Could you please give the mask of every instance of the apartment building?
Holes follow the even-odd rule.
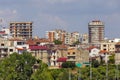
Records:
[[[88,24],[89,40],[89,43],[98,43],[103,41],[104,39],[104,23],[98,20],[95,20],[89,23]]]
[[[71,39],[72,37],[71,42],[72,44],[76,42],[77,41],[79,41],[80,37],[80,36],[79,32],[72,32],[71,35]]]
[[[66,31],[65,38],[65,44],[71,44],[71,33],[67,32]]]
[[[55,40],[59,40],[63,42],[64,44],[65,42],[65,35],[66,31],[59,29],[58,29],[51,31],[47,31],[46,33],[46,37],[51,41],[53,42]]]
[[[103,42],[101,43],[100,44],[100,50],[108,51],[110,53],[115,53],[115,44],[117,43],[113,42]]]
[[[83,44],[87,44],[88,42],[88,40],[89,38],[87,33],[83,34],[81,34],[80,37],[80,42]]]
[[[33,22],[10,22],[10,26],[9,27],[10,33],[13,38],[17,38],[28,39],[32,38],[32,26]]]
[[[8,56],[8,40],[4,38],[0,37],[0,58],[2,58]]]

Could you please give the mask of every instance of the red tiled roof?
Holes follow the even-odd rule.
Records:
[[[5,34],[5,31],[0,31],[0,34]]]
[[[45,50],[49,49],[45,46],[37,46],[33,45],[35,46],[29,46],[29,49],[34,50]]]
[[[49,42],[51,42],[47,39],[30,39],[26,41],[26,44],[32,45],[36,45],[38,41],[39,43],[46,42],[44,43]]]
[[[61,57],[62,58],[58,58],[57,62],[66,62],[67,58]]]

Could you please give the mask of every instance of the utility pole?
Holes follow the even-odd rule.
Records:
[[[92,59],[91,57],[89,63],[90,61],[90,80],[92,80]]]
[[[70,69],[69,67],[69,80],[71,80],[71,76]]]
[[[108,80],[108,56],[106,52],[105,56],[106,68],[106,80]]]

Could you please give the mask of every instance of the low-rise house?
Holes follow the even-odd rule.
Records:
[[[63,57],[58,58],[57,60],[59,67],[60,69],[62,65],[62,63],[67,61],[67,58]]]
[[[49,58],[47,57],[49,57],[48,48],[45,46],[31,45],[29,45],[29,50],[27,51],[31,52],[32,56],[33,56],[38,59],[43,61],[44,63],[49,64],[48,60],[49,62]]]
[[[15,39],[9,39],[10,43],[11,48],[12,47],[14,47],[10,50],[12,51],[13,48],[13,53],[14,52],[17,52],[18,54],[22,54],[23,52],[28,50],[29,46],[28,44],[25,44],[25,40],[19,39],[15,38],[17,39],[13,38]]]
[[[109,52],[105,50],[101,50],[99,53],[101,62],[102,61],[105,61],[106,65],[108,63],[110,54],[109,53]]]
[[[56,50],[51,50],[50,57],[50,66],[59,66],[57,61],[58,57],[58,51]]]
[[[100,50],[105,50],[112,54],[115,53],[115,46],[116,42],[102,42],[104,43],[100,43]]]
[[[67,61],[74,62],[75,64],[76,60],[76,56],[77,52],[75,47],[69,47],[67,51]]]

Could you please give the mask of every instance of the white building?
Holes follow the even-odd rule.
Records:
[[[51,66],[59,66],[57,61],[58,57],[58,53],[57,50],[55,50],[51,52],[50,65]]]

